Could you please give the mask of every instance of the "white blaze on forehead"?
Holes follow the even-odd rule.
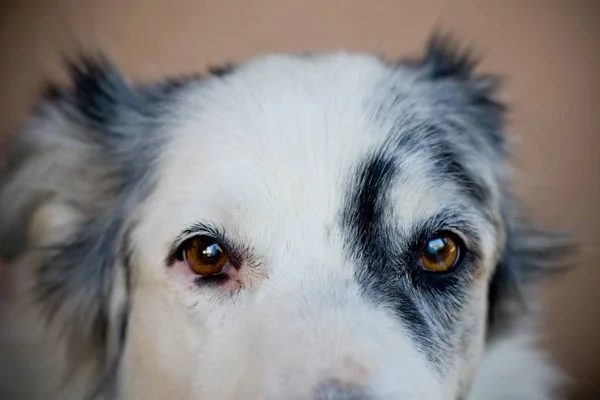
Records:
[[[275,56],[251,63],[221,81],[209,81],[189,91],[170,118],[174,124],[166,124],[170,138],[157,169],[158,184],[145,209],[154,216],[148,225],[140,227],[141,243],[153,243],[150,247],[164,251],[164,246],[190,224],[205,220],[230,227],[231,223],[244,235],[259,236],[285,229],[303,230],[316,223],[321,230],[342,207],[349,175],[367,151],[381,143],[386,135],[373,124],[365,103],[376,85],[387,73],[383,66],[374,58],[341,54],[330,58],[304,60],[296,57]]]

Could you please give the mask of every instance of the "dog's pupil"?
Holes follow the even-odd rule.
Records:
[[[201,253],[202,257],[203,260],[207,263],[215,263],[218,261],[221,254],[221,250],[220,246],[216,243],[213,243],[204,248]]]
[[[438,262],[443,260],[446,254],[447,246],[447,240],[444,238],[436,238],[429,241],[426,250],[427,255],[429,258]]]

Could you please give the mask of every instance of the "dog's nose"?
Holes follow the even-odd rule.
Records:
[[[314,400],[372,400],[372,397],[368,395],[367,390],[363,387],[344,383],[336,380],[332,380],[321,384],[316,388],[315,393]]]

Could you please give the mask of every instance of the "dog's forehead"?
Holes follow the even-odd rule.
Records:
[[[174,107],[171,124],[165,124],[170,136],[158,169],[157,201],[151,201],[152,215],[169,215],[169,223],[163,225],[170,236],[176,235],[189,224],[207,220],[226,227],[234,227],[240,224],[277,232],[276,224],[291,226],[297,221],[296,232],[316,225],[320,229],[333,226],[349,196],[349,192],[371,157],[390,156],[402,170],[390,189],[405,206],[397,207],[398,220],[408,224],[415,215],[432,215],[443,206],[444,201],[461,201],[456,185],[440,178],[433,163],[434,152],[429,151],[428,146],[437,147],[436,135],[426,123],[435,117],[435,104],[429,96],[430,88],[416,82],[414,70],[390,67],[375,57],[345,54],[324,56],[271,56],[242,65],[231,73],[191,85]]]

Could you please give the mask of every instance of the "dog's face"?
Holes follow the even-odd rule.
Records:
[[[489,334],[492,308],[498,296],[498,279],[508,236],[504,182],[504,145],[501,133],[502,107],[494,101],[491,80],[472,76],[470,61],[449,53],[434,42],[425,60],[391,65],[371,56],[341,54],[265,57],[206,78],[130,89],[113,72],[94,65],[75,73],[76,94],[53,93],[52,105],[40,114],[58,124],[74,124],[70,109],[85,119],[71,135],[84,144],[74,149],[93,153],[86,162],[96,164],[80,183],[93,208],[69,193],[59,205],[69,216],[51,212],[52,226],[68,225],[72,235],[43,263],[37,288],[67,324],[77,321],[78,336],[95,335],[101,354],[115,354],[118,393],[124,398],[259,399],[451,399],[467,398]],[[64,310],[68,301],[79,304]]]
[[[302,58],[281,56],[262,59],[243,66],[228,75],[192,86],[179,96],[159,163],[155,166],[156,186],[139,210],[139,222],[132,232],[136,279],[126,365],[132,376],[126,380],[147,387],[149,372],[155,382],[209,398],[230,398],[251,392],[269,398],[328,398],[324,393],[337,390],[371,394],[377,398],[453,398],[467,387],[484,345],[487,286],[503,242],[494,159],[489,133],[471,113],[481,112],[457,83],[423,79],[419,70],[389,67],[375,58],[344,55]]]

